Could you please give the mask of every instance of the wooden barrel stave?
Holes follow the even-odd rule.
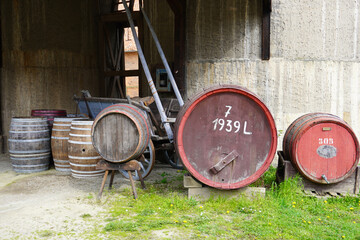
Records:
[[[91,134],[95,149],[102,157],[108,161],[118,163],[125,162],[139,157],[144,151],[148,145],[150,138],[150,128],[148,119],[144,112],[140,109],[132,105],[126,104],[116,104],[106,108],[98,114],[94,122]]]
[[[80,178],[93,177],[100,176],[104,174],[104,170],[97,170],[96,165],[102,158],[96,151],[92,143],[91,132],[91,128],[93,124],[93,121],[84,121],[76,120],[72,122],[69,135],[68,148],[69,160],[71,171],[72,176],[76,178]]]
[[[10,127],[8,143],[9,149],[10,157],[14,171],[21,173],[29,173],[43,171],[48,169],[51,158],[50,141],[50,132],[45,118],[21,118],[12,118]]]

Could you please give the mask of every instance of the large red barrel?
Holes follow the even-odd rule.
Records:
[[[210,88],[190,99],[179,112],[176,122],[176,137],[175,148],[186,169],[198,180],[209,186],[221,189],[235,189],[243,187],[257,180],[269,167],[275,154],[277,145],[277,133],[274,120],[269,110],[261,100],[247,89],[231,85],[225,85]]]
[[[66,110],[50,109],[36,109],[31,111],[31,116],[36,117],[43,117],[47,118],[49,128],[52,129],[53,123],[55,117],[66,117],[67,113],[66,114]]]
[[[150,138],[150,128],[148,120],[143,110],[133,105],[125,104],[115,104],[102,110],[97,116],[92,127],[92,138],[93,144],[96,150],[105,160],[116,163],[129,161],[138,157],[143,153],[148,145]]]
[[[298,118],[288,128],[284,136],[283,147],[285,158],[290,160],[297,169],[301,175],[313,182],[323,184],[336,183],[342,181],[353,173],[359,161],[359,143],[354,133],[349,125],[339,117],[334,115],[323,113],[309,113]]]

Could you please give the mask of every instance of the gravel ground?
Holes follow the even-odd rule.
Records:
[[[57,235],[52,237],[49,231],[58,232],[72,232],[74,239],[81,239],[81,233],[86,232],[88,222],[85,216],[106,217],[106,194],[103,195],[102,203],[96,203],[95,199],[101,185],[102,177],[96,177],[84,179],[77,179],[65,174],[52,169],[38,173],[28,174],[17,174],[12,169],[11,162],[7,154],[2,154],[0,157],[0,229],[1,234],[0,239],[12,239],[16,238],[25,239],[41,238],[45,236],[56,239],[62,238]],[[171,173],[177,171],[165,165],[158,164],[145,181],[149,182],[161,179],[160,174],[165,171]],[[118,173],[115,177],[113,186],[117,189],[126,188],[130,188],[130,182]]]

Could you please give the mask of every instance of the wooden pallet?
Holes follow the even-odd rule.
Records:
[[[305,192],[309,194],[325,195],[332,196],[342,196],[347,194],[351,195],[359,193],[360,177],[360,165],[355,169],[354,173],[344,180],[338,183],[334,184],[318,184],[311,181],[301,176],[300,174],[290,161],[284,159],[284,155],[282,151],[278,151],[279,160],[278,161],[278,166],[276,176],[277,181],[281,182],[291,177],[295,177],[298,173],[299,175],[304,187]]]

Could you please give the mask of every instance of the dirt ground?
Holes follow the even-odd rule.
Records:
[[[68,231],[75,232],[74,239],[82,239],[81,235],[77,237],[76,232],[80,233],[86,231],[87,225],[86,216],[100,216],[105,214],[106,200],[107,194],[104,192],[101,203],[94,203],[102,181],[102,177],[96,177],[84,179],[77,179],[67,174],[52,169],[38,173],[26,174],[21,174],[15,173],[12,169],[11,162],[7,154],[1,154],[0,160],[0,239],[15,239],[13,238],[25,239],[42,238],[42,236],[46,236],[48,231],[61,232],[66,232]],[[155,181],[161,179],[161,173],[166,172],[176,172],[176,170],[171,168],[167,165],[161,164],[155,165],[155,167],[146,180],[148,182]],[[113,186],[117,189],[126,188],[130,188],[130,182],[118,173],[115,177]]]

